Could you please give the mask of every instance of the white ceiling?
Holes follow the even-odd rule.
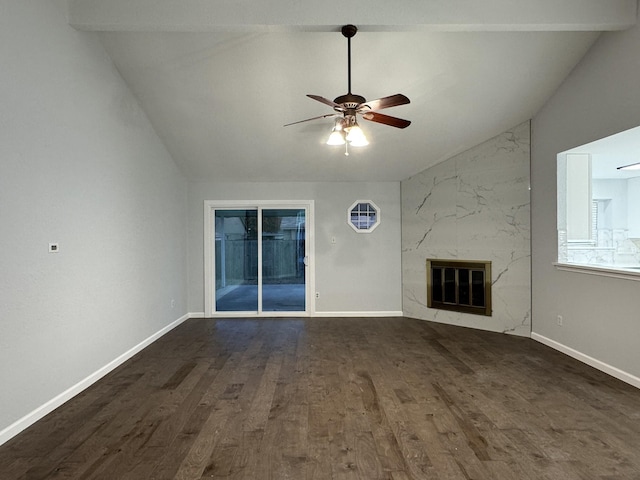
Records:
[[[403,179],[494,136],[534,116],[596,39],[600,31],[622,29],[635,23],[636,0],[494,0],[445,2],[362,0],[350,2],[293,2],[289,0],[261,2],[212,0],[70,0],[69,22],[78,29],[99,32],[105,47],[182,171],[194,181],[395,181]],[[333,112],[331,108],[304,96],[311,93],[332,99],[347,92],[347,40],[338,32],[344,23],[354,23],[361,29],[352,41],[352,92],[370,99],[403,92],[412,102],[382,112],[413,121],[405,130],[364,121],[360,124],[371,142],[368,147],[352,148],[347,158],[343,148],[324,145],[333,123],[331,118],[284,127],[284,124]]]

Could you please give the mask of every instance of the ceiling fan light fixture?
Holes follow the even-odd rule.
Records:
[[[339,118],[335,120],[335,123],[330,135],[326,143],[328,145],[334,146],[339,145],[343,145],[346,143],[345,138],[345,131],[343,123],[343,119]]]
[[[355,147],[368,145],[369,143],[364,133],[357,123],[354,123],[350,128],[349,126],[347,134],[346,139],[351,145]]]
[[[369,145],[369,141],[365,138],[357,140],[356,140],[349,142],[350,146],[357,147],[361,147]]]
[[[345,144],[345,139],[342,132],[337,130],[334,128],[331,133],[326,143],[328,145],[334,146],[338,145],[342,145]]]

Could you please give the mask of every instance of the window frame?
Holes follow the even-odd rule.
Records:
[[[355,232],[360,233],[371,233],[378,227],[381,222],[381,213],[380,209],[373,201],[369,200],[356,200],[347,210],[347,223]],[[367,209],[366,212],[367,214],[372,211],[376,212],[375,213],[375,220],[372,224],[368,224],[366,228],[361,228],[360,226],[353,223],[353,213],[359,206],[365,204],[372,209],[371,210]],[[362,210],[358,210],[358,213],[363,211]]]

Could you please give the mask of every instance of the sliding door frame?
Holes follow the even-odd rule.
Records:
[[[312,316],[315,312],[315,283],[315,253],[314,230],[314,200],[268,200],[236,201],[232,200],[222,201],[206,200],[204,204],[204,297],[205,317],[273,317]],[[215,253],[214,220],[215,210],[224,209],[228,210],[237,209],[256,209],[258,213],[258,221],[261,226],[262,219],[262,209],[305,209],[305,250],[306,254],[305,283],[305,312],[274,311],[242,312],[224,311],[226,312],[215,312]],[[261,247],[259,247],[259,269],[262,269]],[[262,290],[258,288],[259,304],[261,306]]]

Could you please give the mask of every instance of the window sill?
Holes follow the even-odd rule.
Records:
[[[557,263],[553,263],[557,270],[594,275],[640,281],[640,267],[631,267],[627,268],[621,267],[613,267],[579,264]]]

